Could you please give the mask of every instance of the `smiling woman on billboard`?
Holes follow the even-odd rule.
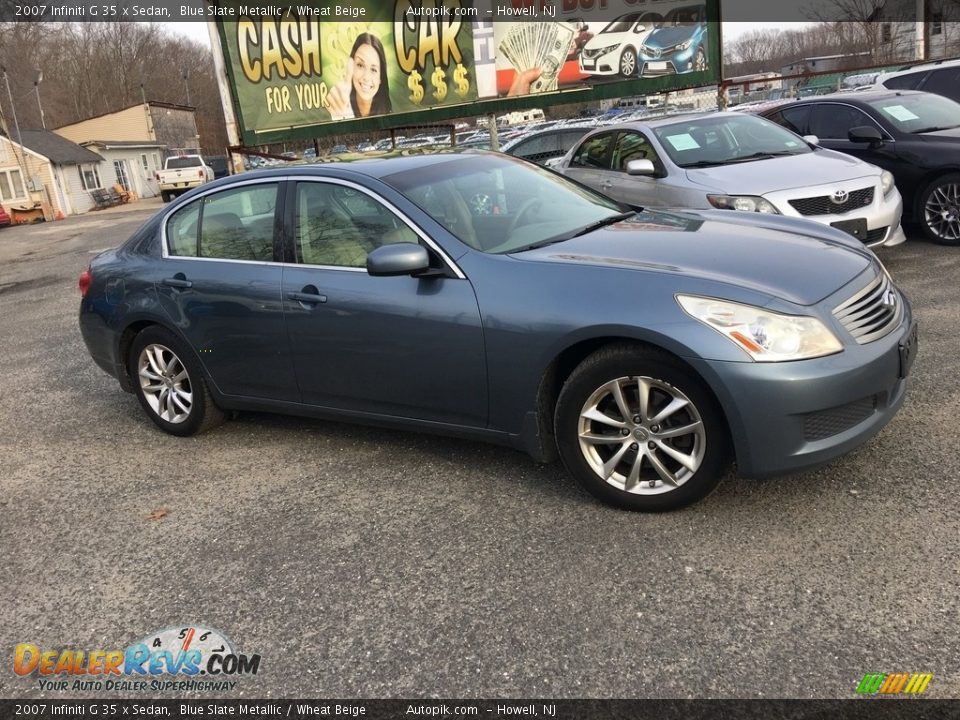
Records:
[[[329,111],[333,120],[388,114],[392,109],[389,93],[384,46],[378,37],[370,33],[361,33],[357,38],[351,51],[344,80],[333,86],[327,98]]]

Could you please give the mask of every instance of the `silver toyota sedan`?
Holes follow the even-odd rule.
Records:
[[[817,137],[801,137],[765,119],[736,112],[717,112],[708,114],[683,115],[642,122],[631,122],[590,132],[555,165],[556,170],[619,201],[635,206],[694,209],[717,208],[803,218],[839,228],[871,247],[898,245],[906,240],[901,226],[902,200],[891,173],[846,154],[817,147]]]

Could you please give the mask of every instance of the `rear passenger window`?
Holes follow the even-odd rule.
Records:
[[[768,119],[797,134],[802,135],[807,134],[806,129],[810,113],[810,105],[802,105],[795,107],[787,107],[769,116]]]
[[[821,139],[848,139],[848,132],[851,128],[859,126],[875,126],[872,120],[864,113],[858,109],[851,106],[829,103],[814,106],[810,120],[810,129],[811,133]]]
[[[201,257],[255,261],[273,261],[274,218],[278,184],[272,183],[263,185],[247,186],[205,196],[201,201],[202,211],[199,249]]]
[[[167,224],[167,239],[169,254],[173,256],[195,257],[197,253],[198,241],[198,221],[200,205],[197,201],[179,210],[172,215]]]
[[[575,153],[571,161],[571,165],[588,168],[609,169],[614,133],[607,133],[594,136],[586,140]]]
[[[889,89],[916,89],[920,82],[925,77],[926,71],[902,75],[897,77],[891,78],[883,82],[883,86]]]

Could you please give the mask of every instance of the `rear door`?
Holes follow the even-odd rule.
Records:
[[[281,182],[254,182],[202,196],[173,213],[165,226],[164,258],[156,284],[159,301],[175,327],[186,337],[218,388],[226,394],[267,399],[295,401],[299,398],[286,337],[281,296],[282,266],[274,255],[280,239],[279,204]]]
[[[484,343],[478,306],[471,283],[443,260],[401,212],[361,186],[330,178],[297,181],[293,211],[287,218],[292,231],[296,262],[283,267],[283,301],[289,342],[303,403],[351,411],[476,427],[487,425],[487,385]],[[439,272],[434,277],[371,277],[366,271],[366,254],[381,245],[401,242],[422,243],[433,253]]]

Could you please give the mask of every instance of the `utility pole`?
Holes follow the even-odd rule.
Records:
[[[46,130],[45,123],[45,119],[39,92],[39,85],[43,78],[43,74],[41,70],[38,70],[35,78],[34,85],[40,116],[42,128]]]
[[[186,105],[191,106],[190,90],[189,85],[189,69],[185,68],[183,72],[183,77],[185,85],[186,95]]]
[[[5,67],[0,67],[6,87],[17,138],[17,143],[20,150],[20,155],[17,159],[22,173],[21,181],[26,183],[27,172],[25,160],[23,153],[23,149],[22,138],[17,118],[12,94],[6,69]],[[14,149],[14,156],[17,157],[17,153]]]

